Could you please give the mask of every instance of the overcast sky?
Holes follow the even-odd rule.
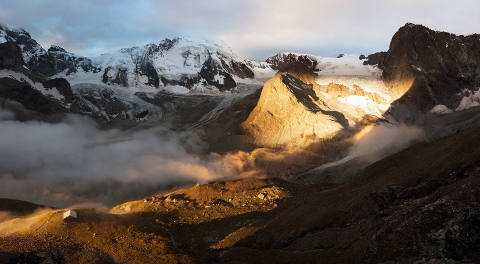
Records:
[[[159,43],[163,38],[183,37],[187,36],[215,40],[223,40],[237,55],[250,59],[263,60],[279,52],[290,51],[326,56],[335,56],[341,53],[369,54],[374,52],[387,50],[391,38],[398,28],[408,22],[418,23],[437,30],[466,35],[480,32],[480,0],[449,1],[445,0],[309,0],[142,0],[135,1],[125,0],[68,0],[0,0],[0,23],[10,27],[24,28],[46,49],[52,44],[58,45],[73,53],[85,56],[95,56],[108,52],[114,52],[123,47],[139,46],[151,43]]]

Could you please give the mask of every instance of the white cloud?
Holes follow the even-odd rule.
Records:
[[[223,156],[214,154],[200,158],[195,153],[204,149],[204,144],[196,134],[191,132],[174,132],[165,127],[160,126],[153,129],[135,132],[107,131],[98,130],[93,120],[72,114],[62,123],[53,124],[35,121],[23,122],[2,119],[11,119],[12,112],[0,109],[0,177],[0,193],[2,197],[17,199],[53,206],[66,206],[74,204],[91,202],[112,205],[164,191],[170,185],[193,184],[225,179],[235,179],[242,176],[243,163],[231,155]]]

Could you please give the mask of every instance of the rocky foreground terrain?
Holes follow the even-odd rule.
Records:
[[[190,42],[176,39],[93,58],[80,58],[56,46],[44,51],[25,31],[2,28],[0,36],[7,41],[0,43],[0,105],[8,122],[59,123],[70,113],[93,117],[101,129],[123,129],[130,133],[168,123],[175,132],[203,131],[198,135],[207,147],[194,152],[197,161],[210,152],[217,156],[249,158],[233,170],[251,177],[233,180],[193,183],[189,180],[184,187],[172,186],[138,199],[109,206],[88,205],[59,208],[6,198],[0,198],[0,263],[201,263],[480,263],[480,219],[478,197],[480,193],[480,134],[479,83],[480,39],[478,35],[458,36],[407,23],[394,35],[388,51],[369,55],[340,55],[337,59],[302,54],[280,53],[261,63],[241,60],[223,46],[205,43],[195,48]],[[68,208],[78,212],[78,219],[65,221],[62,215]],[[24,175],[7,172],[1,175],[1,180],[21,179]],[[162,64],[167,57],[180,59],[181,64]],[[271,69],[278,72],[263,84]],[[204,168],[198,166],[198,175],[204,173]],[[116,142],[108,141],[102,145],[112,145]]]
[[[277,179],[252,179],[204,184],[119,205],[107,212],[91,209],[78,209],[78,220],[66,223],[62,220],[62,209],[45,209],[34,216],[18,218],[0,224],[0,259],[20,259],[28,252],[48,252],[42,255],[56,256],[67,263],[111,263],[115,262],[136,263],[154,262],[185,263],[258,263],[266,260],[278,263],[292,263],[300,260],[307,263],[385,263],[389,262],[420,263],[475,263],[480,261],[478,200],[480,179],[480,163],[478,149],[479,128],[475,127],[435,141],[415,145],[367,167],[362,174],[350,182],[342,184],[295,184]],[[27,216],[33,210],[17,207],[8,211]],[[2,199],[1,208],[8,208],[14,201]]]

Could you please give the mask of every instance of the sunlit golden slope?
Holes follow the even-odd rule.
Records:
[[[309,110],[307,106],[301,104],[289,88],[283,81],[287,76],[279,72],[277,75],[268,81],[265,85],[257,105],[245,122],[241,124],[241,128],[249,135],[254,143],[262,146],[275,147],[302,146],[306,145],[310,142],[312,137],[318,137],[325,138],[332,137],[342,129],[342,125],[336,122],[332,122],[329,116],[318,114]],[[318,105],[315,101],[313,106]]]
[[[413,80],[398,80],[398,89],[393,90],[388,88],[380,78],[381,71],[377,69],[374,73],[367,71],[367,75],[329,75],[325,72],[318,76],[312,73],[279,72],[271,79],[265,83],[258,103],[247,119],[240,127],[249,136],[250,141],[260,146],[277,148],[306,147],[319,140],[327,140],[336,136],[350,136],[357,131],[364,125],[372,124],[388,110],[391,103],[399,98],[407,91]],[[340,73],[348,74],[348,67]]]

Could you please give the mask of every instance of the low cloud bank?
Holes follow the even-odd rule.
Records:
[[[401,123],[397,125],[386,125],[382,124],[369,126],[365,128],[354,137],[354,145],[350,153],[351,156],[359,156],[368,163],[372,163],[401,150],[411,145],[413,141],[420,138],[424,135],[424,131],[421,128],[414,126]]]
[[[128,200],[137,199],[163,191],[173,186],[244,177],[246,173],[255,174],[255,171],[244,172],[244,168],[252,168],[247,155],[230,155],[222,156],[214,154],[203,157],[191,153],[200,153],[206,146],[194,132],[174,132],[165,127],[157,127],[153,129],[135,132],[125,132],[113,130],[105,131],[97,129],[94,121],[83,116],[70,115],[61,123],[53,124],[35,121],[25,122],[13,121],[11,111],[0,109],[0,191],[1,197],[24,200],[45,205],[62,207],[85,203],[99,203],[111,206]]]

